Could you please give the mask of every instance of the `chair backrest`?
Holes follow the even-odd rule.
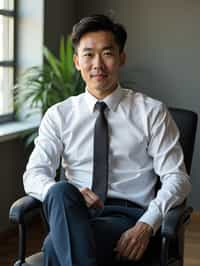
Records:
[[[186,170],[187,168],[188,173],[190,173],[192,160],[193,152],[194,148],[195,138],[197,126],[197,122],[198,118],[197,119],[197,114],[192,111],[182,109],[174,108],[169,108],[169,110],[179,129],[180,133],[180,142],[183,149],[185,160]]]

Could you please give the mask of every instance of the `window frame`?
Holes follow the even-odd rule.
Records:
[[[0,67],[11,67],[13,70],[13,85],[15,84],[16,80],[16,54],[17,46],[16,48],[17,25],[17,1],[15,0],[13,0],[13,10],[1,9],[0,10],[0,15],[4,16],[9,18],[9,17],[13,18],[14,27],[13,30],[13,59],[11,60],[0,60]],[[15,111],[11,112],[13,113],[4,114],[0,115],[0,124],[7,122],[9,122],[15,120]]]

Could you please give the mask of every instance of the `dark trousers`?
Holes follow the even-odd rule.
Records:
[[[65,181],[61,181],[50,188],[43,204],[45,216],[49,224],[50,231],[44,242],[43,246],[45,266],[88,266],[107,265],[111,266],[115,259],[116,253],[113,251],[122,233],[134,225],[139,218],[144,212],[144,210],[126,201],[120,200],[109,199],[100,213],[87,208],[84,198],[78,189],[74,186]]]

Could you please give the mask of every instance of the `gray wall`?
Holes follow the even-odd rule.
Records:
[[[44,44],[52,51],[56,54],[58,54],[59,49],[58,51],[61,36],[67,36],[71,31],[72,27],[76,20],[75,19],[75,1],[71,0],[56,0],[58,1],[50,0],[45,0],[45,10],[44,31]]]
[[[100,0],[93,0],[91,1],[76,1],[78,13],[77,18],[90,14],[102,12],[106,14],[111,13],[120,22],[126,26],[128,32],[127,53],[127,62],[126,66],[122,72],[122,80],[130,84],[135,82],[139,90],[153,97],[155,97],[163,101],[168,105],[189,109],[199,113],[200,107],[200,14],[200,1],[191,1],[171,0],[167,1],[161,0]],[[198,131],[195,152],[192,169],[192,175],[193,190],[190,196],[190,201],[196,210],[200,210],[200,202],[199,198],[200,180],[199,175],[200,171],[199,156],[200,147],[199,128]]]

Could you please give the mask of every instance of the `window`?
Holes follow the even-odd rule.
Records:
[[[15,0],[0,0],[0,122],[7,120],[13,119],[13,85],[14,81],[15,63],[14,43],[15,23]]]

